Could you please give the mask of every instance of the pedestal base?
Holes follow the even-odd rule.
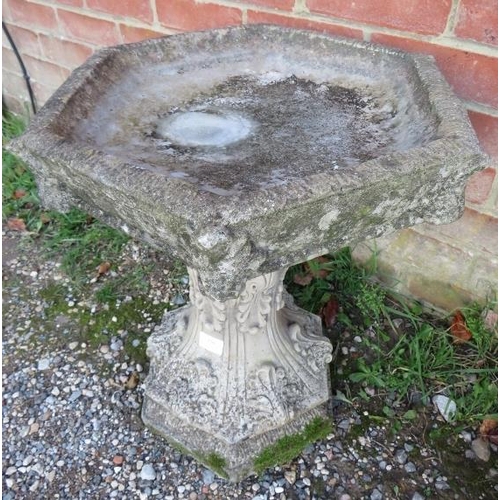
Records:
[[[151,359],[150,373],[146,381],[145,398],[142,415],[146,425],[183,447],[218,473],[234,481],[242,479],[254,471],[254,461],[263,450],[285,435],[296,434],[314,417],[326,415],[326,403],[331,395],[327,363],[331,360],[331,344],[321,333],[321,323],[318,317],[296,307],[288,294],[283,294],[282,280],[286,269],[248,281],[241,297],[223,302],[216,301],[201,293],[196,272],[190,269],[191,304],[168,314],[149,339],[147,352]]]

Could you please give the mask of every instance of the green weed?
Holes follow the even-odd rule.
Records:
[[[457,344],[450,332],[448,319],[426,314],[420,304],[383,289],[371,280],[371,272],[376,270],[376,259],[362,269],[353,260],[349,248],[309,263],[292,267],[286,277],[287,287],[300,307],[318,314],[323,306],[332,298],[338,302],[337,324],[363,339],[364,355],[347,367],[348,379],[358,385],[359,398],[366,399],[367,395],[363,388],[368,386],[378,388],[380,393],[394,393],[398,403],[420,400],[422,404],[428,404],[434,394],[445,393],[457,403],[456,421],[464,425],[472,423],[496,412],[497,399],[497,336],[484,325],[484,309],[496,310],[496,302],[483,307],[475,303],[461,311],[472,334],[472,340],[464,344]],[[311,282],[305,286],[293,282],[296,274],[303,276],[308,273],[313,275]],[[366,334],[366,327],[370,327],[371,335]]]
[[[106,281],[95,293],[96,300],[101,304],[115,302],[124,298],[128,295],[132,295],[143,294],[147,292],[149,288],[149,276],[153,270],[152,264],[145,265],[137,264],[131,271],[121,273],[115,277],[110,278],[108,277]]]
[[[333,298],[337,300],[342,308],[337,318],[348,326],[352,324],[352,316],[367,326],[382,315],[384,308],[385,293],[382,288],[372,283],[370,266],[366,269],[355,264],[352,258],[351,249],[347,247],[331,255],[325,256],[325,262],[315,260],[290,268],[285,279],[287,289],[294,297],[297,304],[304,309],[317,314],[323,305]],[[304,286],[294,283],[294,275],[308,272],[315,276],[308,286]]]
[[[4,220],[11,218],[21,218],[25,223],[28,231],[39,231],[43,224],[40,218],[41,213],[35,180],[32,174],[22,161],[4,149],[2,149],[2,213]],[[24,130],[25,124],[22,119],[12,115],[2,116],[2,140],[3,144],[20,135]]]
[[[456,421],[465,424],[480,420],[486,416],[496,412],[497,396],[496,338],[485,328],[477,308],[470,311],[473,321],[467,323],[472,333],[472,341],[462,344],[456,343],[448,328],[439,322],[432,323],[414,315],[405,332],[393,347],[390,341],[365,341],[372,357],[358,359],[356,370],[348,376],[351,381],[395,392],[398,401],[411,400],[411,394],[418,394],[423,404],[428,404],[434,394],[445,393],[457,403]],[[397,311],[392,308],[393,318]],[[407,310],[404,318],[409,319]]]
[[[80,284],[88,278],[90,273],[103,261],[115,262],[123,245],[129,239],[126,235],[96,220],[79,210],[73,209],[65,214],[52,211],[43,212],[40,206],[35,179],[32,173],[18,158],[2,149],[3,199],[3,219],[16,218],[21,219],[25,222],[27,230],[40,240],[41,244],[52,254],[61,254],[63,269],[76,284]],[[26,126],[23,120],[13,115],[8,115],[2,118],[2,138],[5,142],[21,134]]]
[[[113,263],[117,261],[124,245],[129,239],[127,235],[104,224],[91,217],[87,214],[77,209],[73,209],[66,213],[53,213],[51,223],[44,234],[43,241],[44,246],[48,251],[49,255],[62,255],[62,268],[76,286],[80,286],[95,274],[95,270],[98,265],[107,261]]]

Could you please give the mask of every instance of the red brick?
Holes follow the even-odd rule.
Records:
[[[122,24],[120,24],[119,27],[124,43],[132,43],[141,41],[146,39],[162,37],[166,35],[165,34],[150,30],[147,29],[134,27]]]
[[[493,168],[487,168],[472,175],[468,182],[465,193],[467,201],[476,204],[482,204],[487,200],[496,177],[496,170]]]
[[[160,23],[168,27],[181,30],[198,30],[229,26],[234,25],[240,25],[242,21],[242,13],[239,9],[207,3],[198,4],[193,0],[157,0],[157,10]]]
[[[468,250],[486,252],[496,256],[498,252],[498,222],[497,218],[479,212],[471,208],[466,207],[461,218],[451,224],[439,225],[424,224],[413,227],[411,231],[427,236],[460,249],[466,254]]]
[[[291,11],[295,4],[295,0],[235,0],[237,1],[246,4],[258,5],[273,8],[289,11]]]
[[[11,96],[19,100],[28,100],[29,98],[26,83],[23,77],[19,75],[10,72],[3,69],[2,74],[2,92]]]
[[[32,31],[26,29],[11,25],[7,25],[10,34],[20,53],[25,54],[31,55],[37,57],[41,55],[41,49],[39,43],[38,35]],[[4,38],[4,46],[11,48],[10,43]]]
[[[469,110],[469,117],[481,144],[486,153],[490,155],[494,159],[498,158],[498,118]]]
[[[69,71],[55,64],[37,59],[30,56],[25,56],[24,62],[31,78],[37,82],[46,86],[56,88],[60,86],[66,79],[69,75]]]
[[[54,2],[55,3],[64,5],[68,5],[78,7],[82,7],[85,5],[84,4],[83,0],[53,0]]]
[[[117,26],[112,22],[91,17],[67,11],[59,10],[58,15],[61,29],[63,34],[70,38],[85,41],[98,46],[106,46],[119,44],[120,40]]]
[[[280,15],[257,11],[248,11],[247,20],[249,24],[256,23],[266,23],[280,25],[300,29],[309,29],[331,34],[353,38],[361,39],[363,35],[362,31],[355,29],[337,25],[313,21],[305,19],[288,17]]]
[[[18,98],[14,97],[6,93],[2,94],[3,109],[15,114],[22,116],[26,116],[31,114],[31,109],[28,103],[28,97],[24,98]]]
[[[81,44],[40,34],[40,42],[43,52],[45,58],[56,63],[61,66],[72,69],[84,63],[93,52],[93,49],[87,46]]]
[[[14,73],[21,75],[22,71],[18,61],[13,51],[8,48],[2,47],[2,68]]]
[[[307,5],[310,11],[328,15],[336,18],[347,19],[375,25],[389,27],[417,33],[432,34],[438,34],[443,32],[446,26],[452,0],[360,0],[356,1],[338,0],[307,0]]]
[[[461,0],[459,4],[458,17],[457,23],[455,29],[455,34],[460,37],[471,39],[484,43],[492,45],[497,45],[498,41],[498,0]]]
[[[449,83],[459,97],[496,107],[498,100],[497,88],[498,74],[498,62],[497,58],[459,50],[419,41],[382,34],[374,33],[371,41],[413,52],[419,52],[433,55],[436,59],[438,65]]]
[[[57,22],[54,9],[51,7],[32,3],[25,0],[8,0],[8,6],[10,13],[10,20],[17,25],[18,23],[44,29],[51,30],[57,29]]]
[[[153,14],[151,9],[150,0],[87,0],[87,8],[105,12],[116,15],[142,20],[148,22],[153,21]]]

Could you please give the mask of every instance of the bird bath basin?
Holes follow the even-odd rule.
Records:
[[[322,336],[319,318],[296,307],[281,285],[287,267],[359,241],[423,222],[450,223],[461,215],[465,182],[472,172],[487,165],[464,111],[430,58],[309,32],[266,26],[254,26],[180,35],[100,50],[69,77],[31,124],[27,133],[9,147],[33,166],[44,205],[64,211],[75,206],[182,259],[189,268],[191,304],[166,315],[147,343],[152,365],[146,383],[142,418],[150,427],[210,464],[209,456],[220,458],[218,471],[235,481],[253,472],[256,456],[284,435],[296,433],[315,417],[328,415],[330,342]]]

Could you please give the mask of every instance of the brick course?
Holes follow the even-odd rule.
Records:
[[[247,20],[248,24],[277,24],[293,28],[302,29],[308,29],[345,37],[361,39],[363,38],[363,30],[351,28],[344,26],[295,17],[291,17],[273,13],[249,10],[247,14]]]
[[[158,0],[157,5],[158,18],[160,23],[167,27],[185,31],[210,29],[220,27],[238,25],[242,24],[242,14],[241,10],[235,8],[218,5],[214,3],[197,3],[193,0]]]
[[[94,44],[98,46],[106,46],[119,44],[121,40],[118,28],[114,22],[72,12],[60,10],[58,11],[59,25],[59,32],[69,39],[73,39],[79,41],[83,41]]]
[[[91,47],[59,38],[55,38],[44,34],[40,34],[39,39],[39,43],[42,49],[44,58],[48,60],[70,69],[80,65],[88,59],[93,52]]]
[[[26,26],[30,26],[34,28],[50,30],[56,32],[58,24],[54,8],[47,6],[29,2],[26,0],[7,0],[6,4],[8,8],[3,12],[5,20],[12,21],[12,24],[20,24]]]
[[[480,205],[486,202],[491,191],[497,175],[496,169],[492,168],[487,168],[472,175],[467,185],[465,194],[466,196],[466,200],[471,203]]]
[[[132,18],[147,22],[153,21],[153,13],[150,2],[149,0],[87,0],[87,7],[91,10],[101,11],[120,16]]]
[[[454,32],[457,36],[478,41],[486,44],[497,45],[498,41],[498,0],[461,0],[459,4],[458,20]]]
[[[496,117],[473,111],[469,111],[469,117],[477,135],[485,152],[494,158],[498,158],[498,118]]]
[[[267,23],[314,30],[350,38],[370,40],[385,45],[433,55],[445,77],[469,110],[469,116],[484,149],[493,159],[490,167],[471,176],[466,192],[467,209],[464,218],[454,224],[452,229],[418,229],[399,232],[385,242],[386,253],[382,252],[380,266],[401,279],[401,291],[429,300],[433,297],[425,288],[439,290],[448,297],[439,304],[445,307],[474,298],[481,298],[489,275],[495,281],[491,266],[497,223],[497,171],[495,163],[498,155],[497,84],[497,0],[180,0],[3,0],[3,16],[30,73],[38,104],[45,102],[69,73],[99,47],[132,42],[183,31],[256,23]],[[3,94],[5,102],[16,111],[22,111],[28,97],[19,65],[8,42],[3,36]],[[419,271],[414,252],[421,254],[425,269]],[[453,265],[454,259],[461,259],[460,270]],[[473,233],[475,225],[482,228],[480,234]],[[448,271],[441,274],[440,266]],[[407,271],[408,279],[401,278]]]
[[[8,24],[7,26],[12,37],[16,42],[17,47],[20,53],[38,57],[42,55],[41,49],[37,33],[31,30]],[[3,46],[11,49],[11,46],[4,35],[3,42]]]
[[[307,6],[311,12],[316,12],[337,18],[347,19],[384,27],[396,28],[405,31],[428,34],[438,34],[443,32],[446,26],[452,2],[448,0],[380,0],[358,1],[334,0],[307,0]]]
[[[411,39],[398,37],[377,33],[372,36],[372,41],[408,51],[429,54],[435,57],[437,63],[442,72],[457,94],[464,99],[491,106],[496,108],[498,101],[497,79],[498,71],[498,61],[496,57],[491,57],[476,53]]]
[[[138,42],[147,39],[151,38],[155,38],[165,36],[165,33],[163,33],[149,29],[143,28],[138,28],[133,26],[129,26],[125,24],[120,24],[119,27],[123,43],[129,43]]]

